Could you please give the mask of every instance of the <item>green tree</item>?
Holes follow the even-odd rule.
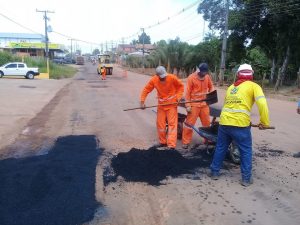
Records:
[[[98,49],[94,49],[92,53],[92,55],[96,55],[100,54],[100,50],[97,48]]]
[[[259,47],[269,59],[270,73],[270,80],[275,80],[276,69],[278,72],[275,90],[283,83],[287,74],[300,66],[299,60],[300,22],[300,9],[298,0],[230,0],[229,25],[229,38],[228,53],[230,61],[238,63],[246,59],[245,52],[248,47],[252,48]],[[204,0],[199,5],[198,12],[204,14],[204,18],[209,22],[209,27],[213,29],[218,30],[222,33],[224,25],[224,11],[223,1],[219,0]]]
[[[141,45],[143,43],[146,44],[151,44],[151,40],[149,35],[147,35],[144,31],[142,34],[138,36],[138,41]]]

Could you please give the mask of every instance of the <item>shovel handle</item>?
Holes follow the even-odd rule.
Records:
[[[275,127],[273,126],[269,126],[267,127],[263,127],[263,129],[261,130],[268,129],[275,129]],[[258,127],[259,129],[259,124],[251,124],[251,127]]]
[[[161,106],[177,105],[189,103],[202,102],[213,101],[216,99],[214,98],[206,98],[208,99],[198,100],[191,101],[181,102],[176,102],[172,103],[160,104],[156,105],[146,106],[144,108],[140,107],[125,109],[122,110],[124,111],[128,111],[140,109],[144,109],[156,107]]]

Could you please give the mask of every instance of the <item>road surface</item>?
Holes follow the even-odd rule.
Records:
[[[35,224],[144,225],[170,225],[223,224],[292,225],[299,224],[300,214],[300,159],[292,157],[292,154],[300,151],[300,117],[296,112],[296,103],[272,99],[268,99],[272,124],[277,129],[262,131],[253,128],[254,153],[253,166],[254,184],[246,189],[239,184],[240,171],[238,166],[226,162],[220,180],[212,181],[207,175],[211,158],[201,145],[202,141],[195,133],[192,140],[195,147],[189,154],[182,150],[180,140],[175,151],[155,151],[149,148],[157,143],[155,123],[156,115],[151,109],[123,112],[124,108],[138,107],[140,92],[150,77],[130,72],[126,78],[121,68],[115,67],[113,76],[107,76],[107,81],[102,81],[96,73],[96,66],[88,64],[79,67],[79,71],[73,79],[51,80],[1,79],[0,140],[0,224]],[[147,99],[146,105],[156,104],[154,92]],[[252,122],[258,122],[258,110],[254,108]],[[218,90],[221,106],[225,90]]]

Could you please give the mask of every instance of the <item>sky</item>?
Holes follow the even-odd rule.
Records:
[[[48,10],[54,13],[47,13],[50,20],[48,23],[54,31],[49,33],[49,42],[63,44],[70,48],[72,38],[73,49],[80,49],[85,53],[90,52],[96,48],[101,49],[101,43],[105,51],[106,45],[109,47],[124,43],[129,44],[133,39],[137,39],[141,32],[141,28],[145,28],[145,33],[150,36],[152,43],[162,40],[169,40],[178,37],[183,41],[193,44],[197,44],[203,40],[203,35],[207,31],[207,27],[201,15],[196,12],[200,1],[192,0],[129,0],[125,1],[119,0],[71,0],[0,0],[1,5],[0,12],[0,32],[25,33],[36,33],[45,34],[43,15],[35,10]],[[12,20],[22,25],[20,26],[11,21]]]

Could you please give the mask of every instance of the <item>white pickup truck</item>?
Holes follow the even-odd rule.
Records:
[[[40,74],[38,68],[34,68],[26,67],[28,66],[24,63],[20,62],[10,62],[12,63],[8,63],[0,67],[0,78],[2,78],[4,76],[23,76],[28,79],[34,79],[34,76],[36,76]]]

